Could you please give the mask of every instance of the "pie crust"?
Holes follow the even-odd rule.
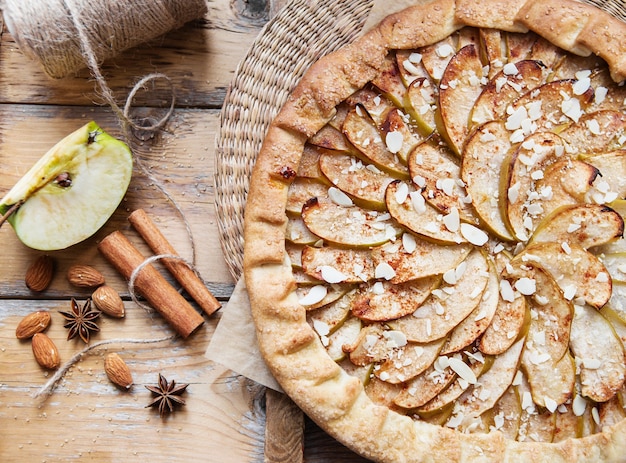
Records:
[[[296,293],[297,286],[286,250],[285,236],[288,219],[285,209],[290,185],[296,175],[306,142],[334,117],[337,106],[377,76],[390,50],[410,50],[434,44],[466,26],[520,33],[533,32],[565,50],[581,56],[596,55],[605,60],[614,81],[621,82],[626,78],[626,25],[595,7],[572,0],[436,0],[431,2],[415,1],[416,5],[386,18],[380,24],[352,43],[318,61],[307,72],[269,128],[251,179],[245,214],[244,273],[261,352],[270,369],[287,394],[324,430],[351,449],[372,460],[390,462],[541,461],[560,462],[589,461],[624,461],[626,453],[626,419],[584,438],[567,439],[557,443],[521,442],[506,438],[501,432],[466,433],[412,418],[375,403],[368,396],[361,381],[345,372],[327,353],[318,334],[307,321],[307,314]]]

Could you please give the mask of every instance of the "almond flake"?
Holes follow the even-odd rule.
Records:
[[[457,281],[456,277],[456,273],[454,269],[453,269],[446,271],[443,275],[443,279],[447,284],[454,285]]]
[[[385,280],[389,280],[393,278],[396,274],[394,269],[386,262],[381,262],[383,263],[378,264],[375,270],[375,278],[384,278]]]
[[[509,202],[514,203],[516,203],[518,199],[519,195],[519,191],[521,186],[519,182],[516,182],[515,184],[508,188],[508,198]]]
[[[608,93],[608,89],[606,87],[600,86],[595,89],[595,93],[594,100],[595,98],[595,103],[600,104],[604,101]]]
[[[458,414],[454,415],[447,420],[446,426],[453,429],[457,428],[463,421],[464,419],[464,414],[460,412]]]
[[[379,281],[379,282],[374,283],[374,284],[372,287],[372,292],[375,294],[379,295],[384,294],[385,291],[383,283]]]
[[[521,128],[523,120],[528,119],[528,115],[527,110],[524,106],[521,106],[512,112],[507,119],[505,126],[507,130],[513,131]]]
[[[573,86],[573,93],[576,95],[583,95],[591,86],[591,81],[589,77],[585,77],[578,80],[576,81]]]
[[[422,192],[416,191],[409,193],[409,195],[411,199],[414,210],[419,213],[422,213],[426,211],[426,207],[425,200],[421,193]]]
[[[588,129],[591,133],[595,135],[599,135],[601,134],[601,130],[598,121],[595,119],[591,119],[586,121],[586,125]]]
[[[485,244],[488,240],[488,236],[485,232],[478,228],[468,223],[462,223],[460,226],[461,235],[469,242],[477,246],[481,246]]]
[[[436,49],[436,53],[438,57],[442,58],[446,58],[454,53],[454,50],[451,45],[447,44],[442,44]]]
[[[443,217],[443,222],[446,227],[450,232],[454,233],[458,231],[460,227],[460,217],[458,209],[454,206],[449,213]]]
[[[342,191],[335,187],[329,187],[328,192],[329,198],[336,204],[340,206],[346,207],[350,207],[354,205],[352,199]]]
[[[557,408],[558,405],[556,401],[548,397],[544,397],[544,402],[547,409],[552,413],[554,413]]]
[[[571,254],[571,248],[567,242],[562,242],[561,245],[561,247],[566,254]]]
[[[346,280],[347,276],[333,267],[331,266],[325,265],[320,268],[322,279],[327,282],[332,284],[341,282]]]
[[[385,141],[386,145],[390,152],[394,154],[398,153],[401,149],[403,145],[404,140],[403,133],[394,131],[392,132],[388,132],[386,136]]]
[[[299,303],[304,306],[309,306],[317,303],[321,301],[326,297],[327,293],[327,287],[322,285],[313,286],[305,296],[299,300]]]
[[[410,74],[414,76],[418,75],[420,74],[420,70],[419,68],[415,66],[416,65],[409,60],[411,59],[407,59],[402,62],[402,65],[405,70]]]
[[[404,204],[408,196],[409,192],[408,185],[403,182],[399,184],[395,194],[395,199],[398,204]]]
[[[394,330],[384,331],[383,335],[388,341],[388,347],[394,348],[403,347],[407,345],[407,337],[403,332]]]
[[[585,398],[579,395],[576,395],[573,401],[572,408],[572,410],[575,416],[581,416],[584,414],[587,404],[587,402]]]
[[[600,418],[599,413],[597,407],[593,407],[591,411],[591,414],[594,421],[598,427],[600,424]]]
[[[580,101],[575,98],[568,98],[563,101],[561,105],[561,109],[564,114],[575,122],[578,122],[583,113],[580,106]]]
[[[420,188],[424,188],[426,185],[426,180],[424,177],[417,175],[411,180]]]
[[[422,60],[422,54],[416,52],[412,52],[409,56],[408,60],[412,63],[417,64],[419,64]]]
[[[569,285],[568,287],[562,288],[564,297],[566,300],[571,301],[575,296],[577,291],[577,287],[574,285]]]
[[[584,368],[588,369],[595,370],[601,367],[603,362],[599,359],[588,358],[584,358],[582,361]]]
[[[500,283],[500,292],[501,298],[505,301],[509,302],[513,302],[515,298],[515,294],[511,285],[509,281],[507,280],[501,280]]]
[[[517,67],[514,63],[507,63],[503,68],[502,70],[505,75],[513,76],[518,75],[519,71]]]
[[[460,360],[452,356],[449,360],[449,365],[452,370],[463,380],[470,384],[476,384],[477,379],[474,373],[467,364]]]
[[[407,232],[405,232],[402,236],[402,242],[404,250],[408,253],[411,254],[416,250],[417,244],[416,240],[414,236]]]
[[[328,324],[327,323],[320,320],[314,319],[313,322],[313,327],[317,333],[321,336],[327,336],[330,332],[330,328]]]
[[[522,396],[522,402],[521,406],[523,410],[527,410],[535,408],[534,407],[534,402],[533,404],[531,393],[525,390]]]

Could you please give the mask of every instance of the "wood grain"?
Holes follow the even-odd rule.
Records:
[[[267,411],[265,433],[265,463],[299,463],[303,461],[304,439],[304,419],[302,411],[284,394],[268,389],[265,397]]]

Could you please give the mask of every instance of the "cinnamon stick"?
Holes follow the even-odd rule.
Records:
[[[202,317],[152,265],[146,265],[138,272],[134,284],[136,289],[164,318],[182,337],[186,338],[198,328],[204,321]],[[145,260],[144,256],[135,247],[120,231],[115,231],[106,237],[99,243],[98,248],[103,255],[116,269],[122,276],[128,280],[132,274]]]
[[[162,262],[175,278],[202,309],[207,315],[211,315],[222,306],[221,304],[208,289],[205,284],[192,269],[183,262],[178,260],[164,258]],[[138,209],[130,214],[128,220],[146,242],[155,254],[160,255],[179,255],[154,222],[143,209]]]

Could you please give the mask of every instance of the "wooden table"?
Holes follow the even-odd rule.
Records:
[[[294,461],[292,457],[264,455],[265,413],[263,388],[206,359],[204,354],[221,314],[206,318],[202,328],[186,340],[177,339],[148,344],[114,343],[88,352],[67,372],[49,398],[32,398],[52,374],[38,366],[33,357],[29,341],[17,341],[14,330],[22,317],[36,310],[49,310],[53,321],[47,333],[56,344],[64,362],[85,346],[80,340],[67,341],[60,310],[68,310],[71,296],[83,302],[92,292],[69,286],[65,275],[70,264],[91,264],[103,273],[109,285],[120,291],[125,301],[126,317],[121,320],[103,316],[92,342],[119,339],[152,340],[174,334],[159,315],[131,302],[126,283],[97,251],[97,243],[112,231],[121,230],[147,257],[152,253],[127,221],[128,214],[139,207],[147,211],[181,255],[192,261],[192,247],[181,216],[165,196],[142,172],[136,170],[126,198],[111,219],[94,237],[67,250],[50,253],[58,264],[51,287],[39,295],[27,289],[23,279],[28,266],[40,253],[21,244],[8,224],[0,229],[1,262],[0,267],[0,461],[46,462],[78,460],[83,461],[221,462]],[[213,0],[206,19],[193,22],[179,30],[124,53],[102,65],[103,72],[117,99],[122,102],[136,81],[149,72],[163,72],[172,79],[177,95],[176,110],[161,132],[144,140],[139,133],[133,141],[135,153],[181,208],[190,225],[196,247],[195,266],[226,310],[235,283],[228,271],[220,246],[214,203],[214,139],[218,129],[220,109],[236,67],[263,26],[283,2]],[[5,193],[46,150],[67,134],[93,118],[112,135],[121,136],[120,125],[109,107],[101,103],[88,70],[60,80],[50,80],[37,63],[24,56],[4,26],[0,44],[0,157],[3,174],[0,178],[0,196]],[[143,386],[156,384],[159,372],[178,382],[189,383],[186,406],[162,420],[155,409],[145,408],[152,396]],[[362,461],[307,422],[305,461]],[[105,354],[118,351],[131,368],[135,383],[130,392],[122,392],[109,382],[102,368]],[[139,95],[135,102],[138,115],[160,114],[169,101],[167,91],[157,88]]]

